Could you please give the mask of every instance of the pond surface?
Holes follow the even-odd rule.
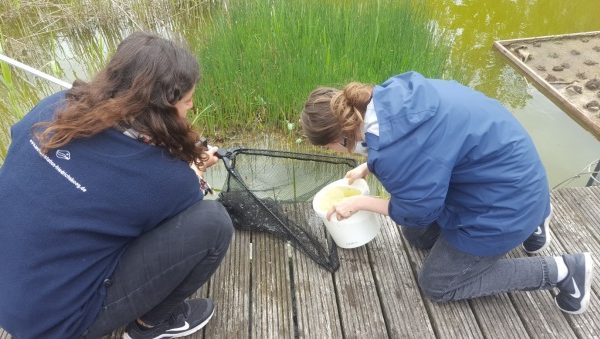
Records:
[[[462,0],[428,0],[432,26],[436,31],[449,33],[452,47],[446,78],[454,78],[499,100],[512,111],[532,136],[548,172],[552,187],[577,174],[600,157],[600,142],[542,94],[511,66],[492,46],[493,41],[517,38],[600,30],[600,21],[596,19],[600,10],[600,2],[588,0],[504,0],[500,1]],[[144,9],[133,12],[122,11],[120,19],[89,9],[77,9],[71,16],[73,20],[66,20],[56,13],[66,9],[56,6],[55,12],[49,11],[45,20],[41,21],[29,11],[5,13],[0,22],[0,50],[9,55],[70,81],[77,77],[86,79],[98,69],[109,52],[127,33],[145,26],[159,32],[174,30],[182,32],[187,37],[193,37],[203,28],[197,21],[185,19],[185,9],[163,4],[164,9]],[[0,86],[0,96],[11,98],[25,112],[40,97],[58,88],[27,77],[12,88]],[[261,147],[288,148],[289,138],[280,143],[279,139],[262,136],[258,139],[236,140],[235,143]],[[588,178],[569,181],[567,185],[584,186]],[[96,21],[94,32],[84,31],[90,21]],[[0,127],[6,129],[10,122],[2,121]],[[0,117],[7,116],[7,112],[0,112]]]
[[[532,137],[548,172],[550,183],[552,187],[582,171],[590,163],[600,158],[600,143],[597,139],[571,119],[568,115],[542,94],[510,65],[508,61],[491,47],[495,40],[502,40],[600,30],[600,22],[597,16],[600,11],[600,2],[587,0],[564,1],[560,0],[516,0],[508,1],[446,0],[444,1],[427,1],[434,10],[436,21],[440,27],[450,32],[454,38],[452,50],[450,72],[457,78],[462,78],[466,83],[490,96],[498,99],[508,107],[525,127]],[[585,185],[587,179],[573,180],[570,185]]]

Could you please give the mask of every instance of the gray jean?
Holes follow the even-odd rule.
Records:
[[[426,228],[402,227],[402,233],[411,245],[418,248],[431,250],[422,267],[418,279],[420,287],[424,295],[435,302],[442,302],[473,298],[518,290],[537,290],[550,289],[556,285],[557,273],[556,263],[552,257],[540,257],[504,258],[505,254],[494,256],[478,256],[460,251],[452,247],[440,232],[438,224],[433,224]]]
[[[224,207],[216,201],[201,200],[172,218],[165,221],[152,230],[144,234],[134,241],[124,253],[114,273],[105,283],[107,287],[107,295],[102,309],[94,322],[83,335],[84,338],[98,338],[140,317],[144,322],[154,325],[168,318],[173,310],[183,303],[185,299],[197,291],[213,274],[226,254],[233,232],[232,222]]]

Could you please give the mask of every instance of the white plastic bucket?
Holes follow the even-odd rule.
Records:
[[[348,184],[348,179],[341,179],[326,186],[317,193],[313,200],[313,208],[317,214],[321,217],[328,231],[337,245],[342,248],[353,248],[361,246],[367,243],[377,236],[381,226],[374,213],[366,211],[359,211],[355,213],[350,217],[339,221],[334,213],[330,220],[326,219],[327,210],[323,210],[321,206],[321,200],[327,191],[335,187],[343,186],[357,188],[362,195],[369,195],[369,188],[367,182],[363,179],[357,179],[352,184]]]

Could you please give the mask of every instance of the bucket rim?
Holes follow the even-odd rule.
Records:
[[[321,200],[319,198],[327,191],[335,187],[349,187],[354,188],[359,190],[361,195],[369,195],[369,189],[368,184],[366,180],[361,178],[357,179],[351,184],[349,183],[347,178],[343,178],[330,183],[325,186],[318,191],[315,195],[312,202],[312,207],[316,214],[322,218],[325,218],[327,211],[322,211],[316,204]],[[343,222],[343,220],[337,222]]]

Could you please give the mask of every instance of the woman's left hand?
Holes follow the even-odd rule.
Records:
[[[331,220],[331,216],[336,215],[338,221],[340,221],[348,218],[358,211],[361,210],[360,206],[360,202],[361,196],[352,196],[342,200],[337,204],[332,207],[328,212],[326,216],[327,220]]]
[[[205,170],[214,165],[218,162],[219,158],[215,155],[218,150],[218,147],[212,146],[208,146],[207,145],[208,149],[205,153],[209,156],[208,157],[204,163],[204,170]],[[196,165],[192,163],[190,166],[192,168],[199,178],[203,178],[204,176],[204,171],[201,171]]]
[[[218,162],[219,158],[215,155],[218,150],[218,147],[208,145],[208,149],[205,153],[208,155],[208,159],[204,162],[204,168],[208,168],[214,165]]]

